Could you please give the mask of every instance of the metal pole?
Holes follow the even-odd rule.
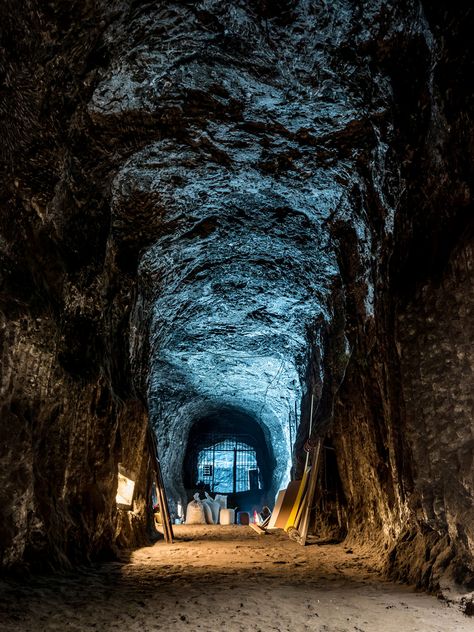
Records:
[[[212,462],[212,473],[211,490],[214,494],[215,482],[215,443],[213,444],[212,453],[213,457]]]
[[[290,441],[290,445],[292,451],[293,445],[292,432],[292,428],[291,411],[289,414],[288,421],[289,427]]]
[[[312,392],[311,397],[310,415],[309,422],[309,429],[308,438],[310,438],[312,433],[312,424],[313,416],[314,396]],[[310,455],[308,450],[306,457],[306,461],[305,466],[307,468],[309,464],[309,457]]]
[[[235,495],[236,491],[236,487],[237,469],[237,448],[234,448],[234,453],[233,472],[233,492]]]

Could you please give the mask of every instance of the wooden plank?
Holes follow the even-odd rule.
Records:
[[[291,527],[295,526],[296,517],[301,504],[304,492],[305,492],[310,468],[305,468],[304,474],[302,479],[301,479],[299,487],[294,503],[287,521],[284,528],[287,530]]]
[[[300,527],[298,530],[294,529],[289,533],[291,538],[299,542],[302,546],[306,545],[307,536],[309,528],[309,524],[315,495],[321,457],[322,445],[322,440],[320,437],[312,453],[312,468],[309,480],[305,504],[305,508]]]
[[[159,502],[161,511],[160,512],[162,516],[162,523],[166,542],[171,543],[173,542],[173,535],[171,523],[169,515],[169,510],[167,504],[167,500],[166,495],[164,491],[163,484],[161,477],[161,470],[156,473],[156,479],[159,498]]]
[[[274,528],[280,528],[284,529],[285,527],[293,507],[299,490],[300,488],[301,480],[296,480],[290,482],[286,490],[285,490],[281,505],[280,510],[276,519]]]
[[[255,523],[250,523],[249,526],[251,528],[257,533],[260,535],[264,535],[267,533],[266,529],[263,528],[259,525]]]
[[[294,527],[297,528],[299,527],[306,505],[307,493],[308,493],[307,486],[306,487],[305,492],[301,501],[294,523]]]
[[[169,508],[163,481],[160,463],[158,457],[157,444],[156,437],[151,427],[148,426],[149,447],[151,452],[152,462],[155,472],[156,482],[158,497],[162,519],[165,541],[168,543],[173,543],[174,536],[169,512]]]
[[[275,528],[275,524],[278,517],[286,490],[287,489],[279,490],[277,497],[274,508],[271,515],[269,523],[267,529],[271,529]]]

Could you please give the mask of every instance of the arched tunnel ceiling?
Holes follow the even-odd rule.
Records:
[[[295,3],[290,23],[272,21],[272,41],[282,41],[278,49],[266,38],[264,21],[256,20],[251,7],[209,1],[193,7],[174,2],[156,10],[155,20],[132,13],[129,33],[139,33],[143,40],[127,41],[118,64],[108,69],[89,103],[88,112],[98,130],[118,121],[139,121],[144,127],[154,121],[161,131],[121,166],[112,185],[113,235],[117,243],[126,245],[131,236],[141,244],[139,266],[142,294],[150,325],[149,409],[161,442],[165,470],[177,473],[189,427],[199,417],[229,405],[256,418],[271,432],[280,480],[290,469],[288,417],[301,397],[309,350],[308,333],[318,318],[331,321],[330,299],[334,278],[339,274],[330,226],[335,220],[349,223],[359,242],[359,256],[362,261],[371,246],[364,213],[350,196],[360,184],[357,162],[361,160],[361,146],[376,189],[380,189],[378,166],[385,164],[387,148],[374,125],[385,116],[384,77],[370,87],[370,107],[365,92],[351,85],[350,74],[365,71],[356,56],[341,63],[340,51],[354,38],[352,3],[340,2],[323,8],[308,2]],[[370,282],[366,283],[366,311],[372,310]],[[391,229],[390,204],[385,200],[386,226]],[[227,55],[228,37],[233,39],[232,56]],[[363,18],[358,45],[364,45]]]
[[[146,149],[127,163],[115,181],[115,201],[119,209],[127,206],[127,193],[139,187],[140,193],[154,198],[163,210],[159,235],[141,259],[140,268],[143,286],[153,288],[151,331],[152,355],[150,389],[151,404],[158,399],[164,416],[190,402],[239,407],[263,422],[280,445],[275,450],[279,458],[280,476],[290,468],[288,418],[301,396],[301,383],[308,344],[306,330],[315,318],[326,311],[325,303],[336,268],[335,258],[321,225],[329,211],[328,203],[341,194],[325,174],[319,174],[319,186],[301,188],[290,177],[277,179],[260,174],[246,165],[226,167],[202,161],[199,154],[183,148],[176,156],[162,143]],[[191,411],[182,423],[191,423],[197,413]]]

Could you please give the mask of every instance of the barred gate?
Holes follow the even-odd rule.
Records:
[[[209,435],[209,446],[201,450],[198,455],[198,481],[202,481],[210,486],[211,492],[232,493],[240,492],[262,488],[261,479],[255,450],[241,438],[237,439],[222,435]]]

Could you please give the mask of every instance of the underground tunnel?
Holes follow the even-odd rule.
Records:
[[[274,476],[275,460],[269,434],[265,435],[263,430],[255,420],[235,411],[223,411],[199,420],[191,426],[183,466],[183,486],[192,493],[200,484],[214,494],[219,493],[228,495],[228,505],[237,506],[243,510],[253,512],[265,505],[273,504],[273,500],[280,486],[286,486],[281,474]],[[188,494],[187,501],[191,500],[192,494]]]
[[[474,611],[474,387],[473,315],[474,13],[470,6],[442,6],[424,1],[279,0],[185,1],[86,0],[72,3],[4,0],[1,5],[0,172],[0,612],[7,632],[46,629],[159,629],[364,630],[470,630]],[[205,504],[213,519],[225,510],[230,524],[206,524]],[[185,513],[194,502],[204,522],[191,525]]]

